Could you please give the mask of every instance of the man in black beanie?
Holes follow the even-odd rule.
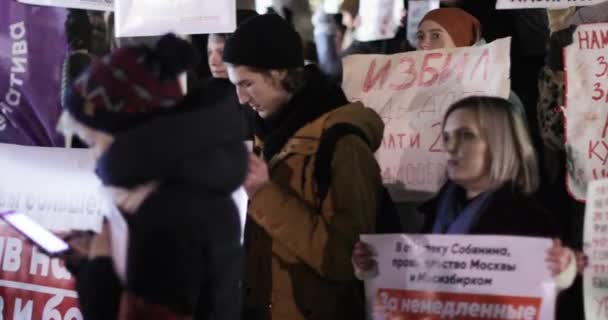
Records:
[[[261,157],[251,153],[245,186],[250,198],[246,231],[246,262],[244,319],[364,319],[362,288],[354,276],[351,261],[352,249],[360,234],[373,232],[376,213],[380,205],[381,193],[381,175],[373,153],[380,145],[383,133],[383,122],[377,114],[359,103],[349,104],[340,88],[330,83],[314,65],[304,66],[301,38],[293,27],[277,15],[267,14],[246,20],[227,41],[223,50],[230,80],[236,87],[239,102],[253,108],[257,114],[255,134]]]

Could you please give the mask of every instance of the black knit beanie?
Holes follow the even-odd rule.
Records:
[[[259,15],[255,10],[245,9],[237,9],[236,17],[237,23],[237,28],[247,20],[253,17],[255,17]]]
[[[295,29],[281,17],[275,14],[266,14],[255,17],[248,18],[243,24],[242,23],[226,42],[223,55],[224,62],[236,65],[241,65],[264,69],[283,69],[301,67],[304,65],[303,49],[301,39],[299,35]]]

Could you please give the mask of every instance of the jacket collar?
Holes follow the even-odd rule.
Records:
[[[258,117],[256,135],[264,141],[264,158],[268,160],[272,159],[276,154],[280,152],[288,141],[296,132],[307,124],[317,119],[328,112],[348,103],[343,92],[338,86],[330,84],[315,65],[305,66],[305,78],[306,84],[302,90],[294,95],[294,97],[285,105],[281,109],[276,115],[265,120]]]

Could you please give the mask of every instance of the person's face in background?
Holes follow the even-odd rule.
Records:
[[[442,134],[444,149],[449,154],[447,169],[448,178],[455,183],[468,191],[473,189],[477,193],[485,192],[490,186],[489,172],[491,158],[490,160],[488,144],[483,136],[477,115],[473,110],[464,108],[453,111],[445,121]]]
[[[102,56],[110,52],[110,43],[108,40],[108,27],[105,20],[103,12],[99,11],[88,11],[89,20],[91,24],[92,28],[91,43],[91,53],[97,56]]]
[[[228,75],[230,80],[236,87],[239,103],[243,104],[247,104],[255,110],[261,118],[266,118],[275,113],[290,100],[292,95],[285,90],[281,84],[287,74],[287,70],[271,70],[267,73],[256,72],[245,66],[236,66],[228,64]]]
[[[417,50],[428,50],[441,49],[454,48],[456,47],[453,40],[447,31],[439,24],[431,20],[425,20],[419,27],[416,35],[417,39]]]
[[[207,50],[208,58],[208,62],[211,73],[214,78],[228,78],[227,67],[223,60],[223,54],[225,42],[225,38],[220,35],[211,34],[208,39]]]

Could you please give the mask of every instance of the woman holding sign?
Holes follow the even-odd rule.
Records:
[[[453,104],[447,111],[443,119],[442,127],[444,148],[448,155],[447,172],[448,180],[436,197],[422,206],[421,211],[427,216],[423,232],[437,234],[512,235],[556,238],[557,231],[552,218],[530,195],[537,189],[539,181],[536,156],[521,115],[513,111],[511,103],[501,98],[489,97],[469,97]],[[555,277],[560,288],[567,288],[574,279],[576,268],[574,256],[571,250],[562,246],[560,240],[555,239],[553,247],[547,252],[547,266]],[[355,247],[353,254],[353,261],[358,271],[372,271],[375,264],[371,252],[365,244],[360,242]]]
[[[446,49],[464,47],[470,47],[484,42],[481,36],[481,24],[474,16],[459,8],[440,8],[428,12],[423,18],[418,26],[416,50],[425,50]],[[509,101],[512,103],[515,110],[523,115],[525,121],[525,109],[519,97],[512,91],[509,96]]]

